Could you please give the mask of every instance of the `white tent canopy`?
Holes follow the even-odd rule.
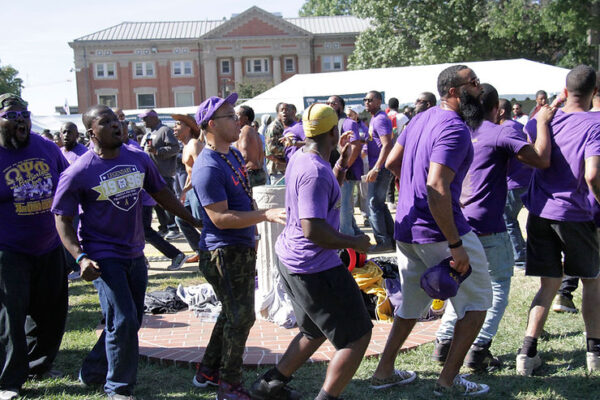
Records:
[[[440,72],[447,67],[459,63],[449,63],[433,65],[387,68],[312,74],[298,74],[244,103],[253,108],[256,114],[275,114],[275,107],[278,102],[294,103],[300,113],[305,107],[305,101],[312,98],[334,95],[363,94],[371,90],[384,91],[385,101],[391,97],[397,97],[400,104],[412,104],[421,92],[428,91],[438,95],[437,86],[437,78]],[[543,89],[550,95],[556,94],[564,88],[566,75],[570,70],[524,59],[471,62],[462,63],[472,68],[482,83],[490,83],[498,90],[500,97],[521,100],[528,98],[533,99],[538,90]],[[363,96],[352,96],[356,98]]]

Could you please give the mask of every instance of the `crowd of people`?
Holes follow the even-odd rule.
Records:
[[[62,125],[59,136],[32,133],[27,103],[15,94],[0,95],[0,207],[4,222],[0,244],[0,399],[15,399],[27,378],[61,375],[51,367],[60,347],[67,316],[69,272],[73,271],[96,288],[106,327],[82,363],[78,378],[84,385],[101,385],[110,399],[133,399],[139,353],[138,338],[148,277],[148,262],[143,252],[146,241],[173,261],[168,269],[178,269],[186,261],[195,262],[223,305],[192,383],[199,388],[216,387],[218,399],[301,399],[301,393],[289,385],[292,376],[327,339],[336,349],[316,400],[338,399],[353,377],[370,342],[373,325],[358,287],[337,252],[345,248],[368,254],[396,250],[402,295],[385,348],[369,383],[373,390],[412,383],[418,376],[413,371],[396,369],[397,353],[433,297],[422,281],[432,275],[455,286],[437,331],[433,359],[443,366],[432,393],[437,396],[487,394],[489,386],[467,380],[459,369],[492,370],[503,366],[491,347],[506,308],[514,268],[524,268],[527,276],[540,276],[540,287],[531,304],[523,343],[516,356],[516,373],[530,377],[543,361],[536,347],[549,311],[577,312],[571,294],[582,280],[582,313],[586,330],[587,370],[600,370],[599,268],[600,258],[597,231],[600,221],[600,101],[597,73],[590,67],[579,65],[567,74],[565,89],[550,106],[545,91],[536,93],[536,107],[526,116],[521,105],[501,98],[492,84],[480,82],[474,70],[456,64],[440,72],[437,83],[440,101],[429,91],[418,96],[414,108],[399,109],[398,99],[391,98],[385,111],[381,92],[368,91],[361,105],[347,105],[338,94],[306,108],[299,121],[293,104],[279,103],[275,120],[266,115],[258,125],[252,107],[236,106],[237,95],[207,98],[193,116],[174,114],[175,129],[165,126],[153,109],[139,115],[147,130],[128,123],[122,110],[96,105],[82,114],[85,135],[72,122]],[[273,246],[280,261],[278,271],[291,302],[300,330],[276,365],[245,389],[242,380],[243,351],[255,319],[256,225],[264,221],[286,225]],[[251,188],[266,184],[285,185],[285,208],[258,209]],[[354,216],[357,203],[373,230],[374,242],[360,229]],[[189,258],[169,242],[184,235],[194,252]],[[527,242],[523,239],[517,216],[524,205],[528,209]],[[397,202],[394,220],[385,201]],[[151,227],[153,209],[159,222],[158,232]]]

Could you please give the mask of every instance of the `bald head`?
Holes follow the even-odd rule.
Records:
[[[65,148],[69,151],[73,149],[76,146],[79,135],[77,126],[71,122],[66,122],[61,126],[60,131]]]

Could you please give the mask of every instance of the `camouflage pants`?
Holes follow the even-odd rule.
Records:
[[[220,379],[231,384],[241,383],[243,356],[246,342],[249,332],[255,321],[254,300],[256,251],[250,247],[233,245],[224,247],[211,251],[201,251],[199,263],[200,270],[211,285],[222,304],[222,310],[213,329],[210,340],[201,363],[206,367],[215,370],[219,370]]]
[[[266,183],[266,172],[262,169],[258,169],[256,170],[249,170],[248,172],[249,182],[251,187],[253,187],[263,185],[267,184]]]

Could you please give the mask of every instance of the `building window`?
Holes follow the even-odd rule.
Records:
[[[229,59],[225,59],[220,61],[220,70],[221,74],[226,75],[230,75],[231,73],[231,62]]]
[[[288,57],[284,58],[284,72],[286,73],[290,73],[295,72],[295,59],[292,57]]]
[[[117,96],[115,95],[98,95],[98,104],[107,106],[112,108],[117,107]]]
[[[333,56],[323,56],[322,59],[322,71],[341,71],[343,68],[343,59],[341,55],[337,55]]]
[[[155,94],[153,93],[148,94],[144,93],[138,93],[137,96],[137,104],[139,109],[148,108],[154,108],[155,106]]]
[[[269,73],[269,58],[250,58],[246,60],[246,73],[251,74],[264,74]]]
[[[100,79],[115,79],[116,75],[116,63],[95,63],[95,78]]]
[[[134,76],[137,77],[154,77],[155,75],[154,63],[152,62],[138,62],[134,63]]]
[[[173,62],[172,63],[172,75],[175,76],[193,76],[192,61],[175,61]]]
[[[176,92],[174,93],[175,97],[175,107],[184,107],[193,106],[194,104],[193,96],[193,92]]]

